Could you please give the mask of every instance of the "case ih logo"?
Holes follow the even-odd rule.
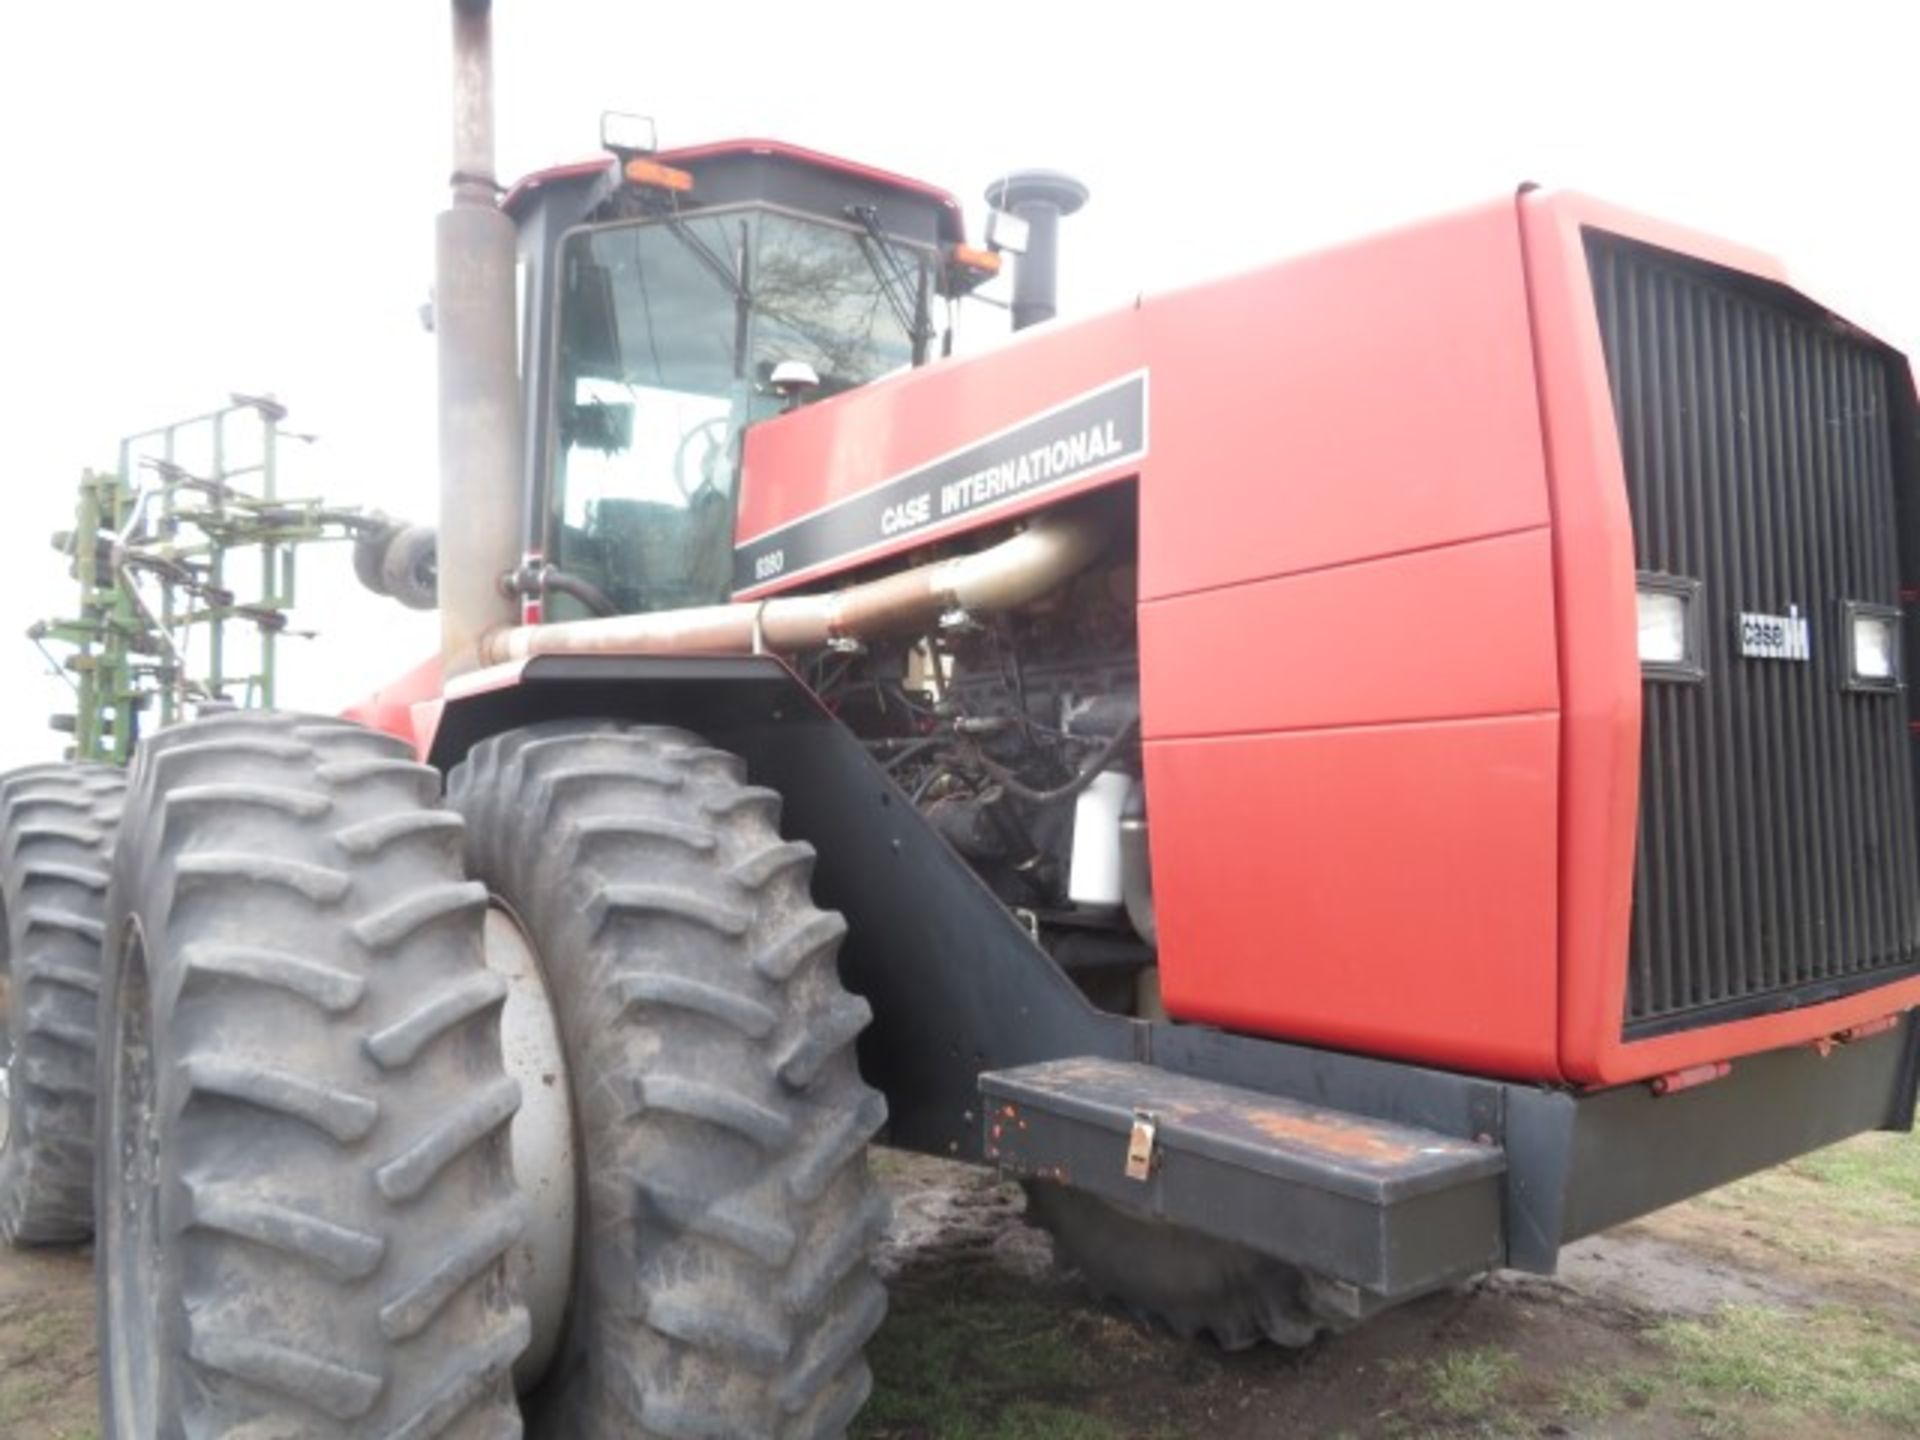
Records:
[[[1810,627],[1796,604],[1786,616],[1749,612],[1739,614],[1739,636],[1740,652],[1744,657],[1806,662],[1811,660]]]
[[[983,440],[808,515],[735,548],[733,585],[738,592],[848,558],[919,531],[944,531],[955,518],[971,517],[1142,457],[1147,449],[1147,374],[1142,371],[1086,393]]]

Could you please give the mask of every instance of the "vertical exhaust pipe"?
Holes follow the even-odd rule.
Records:
[[[478,667],[484,635],[516,621],[514,602],[501,581],[518,565],[520,500],[520,425],[515,312],[516,235],[510,219],[498,206],[494,165],[491,0],[452,0],[452,192],[449,207],[438,217],[436,235],[435,324],[438,351],[440,490],[436,565],[444,672],[449,678]]]
[[[1057,248],[1059,221],[1082,207],[1090,196],[1087,186],[1069,176],[1052,170],[1013,171],[989,187],[985,198],[993,208],[1009,212],[1027,223],[1028,233],[1025,251],[1015,258],[1012,309],[1013,329],[1018,330],[1053,319],[1057,312]]]

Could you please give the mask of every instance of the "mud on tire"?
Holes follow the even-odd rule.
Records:
[[[6,1035],[0,1061],[7,1065],[7,1121],[0,1145],[0,1238],[13,1245],[81,1242],[93,1234],[96,1018],[105,894],[125,783],[121,771],[105,765],[68,763],[31,766],[0,776],[0,882],[7,977]]]
[[[497,1026],[504,985],[482,965],[483,888],[462,877],[460,819],[437,805],[438,776],[389,739],[341,722],[234,713],[167,730],[141,746],[110,890],[103,1004],[100,1307],[104,1435],[133,1440],[190,1435],[499,1439],[521,1433],[509,1370],[528,1338],[528,1316],[508,1291],[503,1259],[525,1221],[508,1169],[505,1131],[519,1094],[501,1066]]]
[[[840,986],[835,961],[845,922],[810,903],[811,847],[779,838],[777,794],[745,784],[743,763],[679,730],[571,722],[530,727],[483,742],[450,779],[450,800],[466,815],[470,865],[516,913],[544,962],[568,1055],[583,1176],[575,1280],[566,1337],[542,1390],[528,1402],[534,1433],[603,1440],[619,1437],[838,1437],[871,1388],[861,1350],[884,1314],[884,1293],[868,1264],[888,1211],[866,1168],[865,1144],[885,1116],[883,1099],[860,1081],[851,1047],[871,1011]]]

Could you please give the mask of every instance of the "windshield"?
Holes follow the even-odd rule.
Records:
[[[564,242],[558,370],[555,393],[554,564],[597,585],[622,613],[723,602],[730,593],[733,520],[741,434],[748,425],[784,408],[766,382],[782,361],[804,361],[821,380],[808,399],[834,394],[912,363],[914,317],[925,312],[926,265],[918,250],[888,246],[919,290],[903,316],[896,283],[890,296],[876,242],[858,232],[769,212],[746,210],[657,220],[579,232]]]

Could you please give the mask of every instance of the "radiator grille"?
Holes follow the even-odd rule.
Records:
[[[1896,605],[1901,594],[1889,361],[1884,352],[1761,284],[1612,237],[1590,233],[1588,246],[1627,479],[1638,569],[1700,580],[1705,677],[1698,681],[1648,680],[1644,690],[1641,799],[1624,1032],[1633,1039],[1824,1000],[1896,978],[1920,961],[1920,911],[1906,696],[1844,689],[1846,599]],[[1742,612],[1787,616],[1795,608],[1811,622],[1811,662],[1754,659],[1740,655],[1736,620]]]

